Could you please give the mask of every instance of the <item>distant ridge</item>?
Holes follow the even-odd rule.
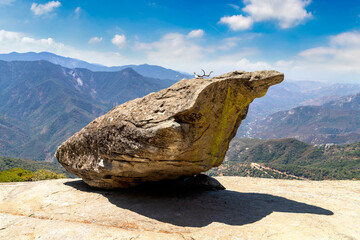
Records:
[[[111,72],[120,71],[127,68],[131,68],[140,74],[146,77],[156,78],[161,79],[165,79],[177,81],[186,78],[192,78],[193,76],[188,74],[179,72],[174,70],[164,68],[160,66],[144,64],[140,65],[129,65],[108,67],[98,64],[89,63],[85,61],[68,57],[61,56],[48,52],[41,52],[37,53],[33,52],[21,53],[16,52],[12,52],[7,54],[0,54],[0,60],[7,61],[32,61],[45,60],[50,62],[54,64],[58,64],[64,67],[71,68],[71,69],[78,68],[84,68],[88,69],[92,71],[102,71]]]
[[[15,61],[9,62],[0,60],[0,155],[39,160],[53,161],[53,155],[57,146],[94,119],[110,110],[114,106],[135,98],[142,97],[152,92],[156,92],[173,84],[173,81],[144,77],[131,68],[127,68],[116,72],[93,72],[83,68],[70,69],[43,60],[39,61]]]
[[[348,144],[360,141],[360,93],[342,97],[336,100],[318,106],[302,106],[283,111],[277,112],[252,125],[250,130],[248,131],[247,136],[253,138],[271,139],[286,138],[295,138],[301,141],[312,144],[325,144],[329,143],[340,144]]]
[[[340,100],[342,97],[360,93],[360,84],[340,83],[332,84],[319,82],[301,81],[294,82],[285,80],[284,82],[269,89],[269,90],[265,96],[259,99],[254,100],[250,108],[246,119],[242,123],[239,129],[238,134],[239,137],[258,137],[262,138],[262,136],[255,136],[254,132],[258,128],[258,124],[267,119],[273,114],[282,111],[289,111],[290,109],[302,106],[309,106],[313,107],[322,105],[333,101]],[[295,136],[280,136],[277,138],[293,137]],[[298,139],[304,141],[304,139]]]

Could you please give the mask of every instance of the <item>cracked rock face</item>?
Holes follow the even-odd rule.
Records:
[[[221,164],[228,148],[230,140],[234,137],[241,122],[246,116],[249,105],[255,98],[264,96],[270,86],[279,83],[283,80],[284,75],[276,71],[265,71],[245,72],[235,71],[209,79],[184,79],[168,88],[128,102],[114,108],[106,114],[96,119],[80,131],[73,135],[58,148],[55,155],[58,160],[69,172],[79,176],[90,186],[102,188],[124,188],[138,185],[143,182],[163,180],[195,175]]]

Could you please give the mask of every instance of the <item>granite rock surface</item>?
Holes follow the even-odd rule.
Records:
[[[184,79],[168,88],[125,103],[114,108],[106,114],[96,119],[61,145],[55,155],[58,160],[69,172],[81,177],[85,182],[91,186],[108,189],[113,188],[125,188],[137,185],[144,182],[164,180],[196,175],[221,164],[228,148],[230,140],[234,137],[241,122],[246,116],[249,105],[255,98],[264,96],[270,86],[279,83],[283,80],[284,75],[276,71],[261,71],[249,72],[235,71],[209,79]]]
[[[106,190],[90,187],[79,179],[66,179],[19,183],[0,183],[0,239],[13,239],[30,240],[34,239],[69,240],[87,239],[122,240],[170,239],[189,240],[252,240],[257,239],[280,240],[284,239],[301,240],[309,240],[360,239],[360,181],[315,181],[283,180],[237,177],[216,177],[228,190],[220,191],[180,191],[176,189],[170,191],[165,188],[139,189],[135,188],[114,190]]]

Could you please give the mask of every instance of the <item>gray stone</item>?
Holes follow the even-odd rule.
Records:
[[[212,189],[219,190],[224,190],[226,189],[219,181],[212,177],[202,174],[198,174],[198,175],[190,177],[186,179],[185,178],[186,186],[190,188],[209,190],[214,190]]]
[[[59,162],[71,173],[78,175],[89,185],[102,188],[124,188],[138,185],[143,182],[164,180],[196,175],[221,164],[229,145],[230,140],[234,137],[241,122],[246,116],[249,105],[255,98],[264,96],[270,86],[281,82],[284,78],[283,74],[276,71],[266,71],[244,72],[236,71],[209,79],[184,79],[168,88],[125,103],[114,108],[106,114],[96,119],[80,131],[72,136],[59,147],[55,155]]]

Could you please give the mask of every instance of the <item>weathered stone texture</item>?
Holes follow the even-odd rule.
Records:
[[[20,183],[0,183],[0,240],[31,240],[36,239],[47,240],[77,240],[81,239],[92,240],[174,240],[236,240],[240,239],[245,240],[263,239],[270,240],[317,240],[360,239],[360,181],[313,181],[287,180],[235,177],[216,177],[229,190],[221,191],[179,191],[175,189],[169,192],[168,188],[138,189],[131,189],[116,191],[110,191],[91,188],[78,179],[65,179]]]
[[[283,80],[283,74],[276,71],[266,71],[244,72],[235,71],[210,79],[184,79],[166,89],[148,95],[140,99],[135,99],[114,108],[106,114],[96,119],[61,145],[55,155],[58,160],[68,171],[81,177],[88,185],[104,188],[122,188],[137,185],[142,182],[169,179],[198,174],[221,164],[229,145],[230,140],[234,137],[241,122],[246,116],[249,104],[257,97],[262,97],[270,86],[279,83]]]

